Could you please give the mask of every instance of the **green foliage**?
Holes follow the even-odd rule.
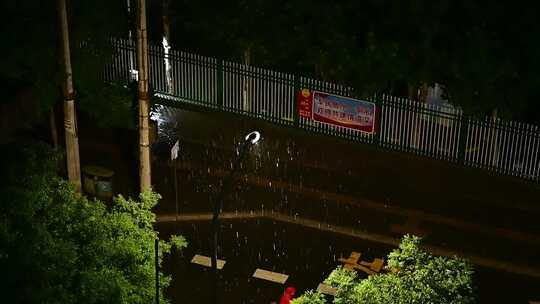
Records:
[[[398,273],[389,273],[379,278],[374,276],[372,282],[366,283],[367,285],[378,286],[390,285],[397,281],[401,282],[397,286],[398,295],[404,299],[410,299],[420,303],[449,303],[453,304],[474,302],[472,286],[472,277],[473,271],[471,265],[462,259],[434,256],[428,253],[420,248],[420,238],[413,236],[405,235],[398,249],[389,254],[388,259],[388,268],[393,269],[398,269]],[[388,292],[389,296],[394,294]]]
[[[324,282],[324,283],[337,288],[345,288],[347,289],[352,286],[356,279],[357,275],[356,271],[351,271],[345,269],[339,266],[334,270],[333,270],[329,276]]]
[[[398,249],[388,255],[388,269],[397,269],[388,273],[369,277],[356,285],[351,293],[343,297],[347,300],[342,303],[432,303],[465,304],[474,302],[472,287],[472,267],[466,262],[457,258],[435,257],[420,248],[420,238],[413,236],[405,235]]]
[[[330,285],[338,289],[336,295],[334,299],[334,303],[340,304],[351,303],[357,303],[352,300],[350,296],[353,292],[354,288],[358,285],[358,281],[356,279],[356,272],[343,269],[340,265],[339,267],[335,269],[325,281],[325,283]]]
[[[405,235],[398,249],[389,254],[388,259],[387,273],[370,276],[366,279],[358,281],[355,274],[339,267],[331,273],[325,283],[338,288],[334,303],[339,304],[401,304],[405,303],[460,304],[474,303],[474,299],[472,287],[472,277],[473,271],[471,265],[462,259],[433,256],[420,248],[420,238],[413,236]]]
[[[174,248],[178,250],[180,250],[187,247],[188,243],[184,236],[178,235],[172,235],[169,241],[170,245]]]
[[[115,198],[111,207],[98,200],[91,201],[75,192],[68,183],[58,178],[55,173],[57,155],[44,145],[25,143],[21,145],[0,148],[0,152],[5,156],[0,162],[1,173],[0,178],[0,265],[2,272],[1,292],[6,303],[152,303],[155,299],[154,241],[158,237],[152,226],[156,216],[150,211],[160,198],[159,194],[151,192],[142,193],[137,201],[120,196]],[[160,264],[163,254],[170,252],[171,247],[184,248],[187,244],[184,237],[173,237],[170,242],[160,241]],[[166,288],[171,279],[161,273],[161,289]]]
[[[311,291],[308,291],[300,297],[295,299],[290,303],[292,304],[325,304],[326,302],[324,296],[324,295],[319,292],[310,290]]]
[[[341,304],[342,303],[350,303],[344,300],[350,294],[357,283],[357,272],[344,269],[339,265],[335,270],[333,270],[329,276],[324,282],[324,283],[329,285],[338,289],[335,300],[335,303]]]

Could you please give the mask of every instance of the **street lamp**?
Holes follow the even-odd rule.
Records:
[[[211,264],[213,271],[213,291],[214,303],[218,303],[218,282],[217,259],[218,238],[219,226],[219,215],[223,206],[224,200],[227,193],[233,186],[235,181],[235,174],[239,167],[239,166],[245,155],[250,149],[253,146],[262,138],[258,131],[253,131],[245,136],[244,140],[239,144],[236,158],[233,163],[231,171],[223,183],[220,191],[214,203],[213,217],[212,221],[213,239],[213,252],[211,258]]]

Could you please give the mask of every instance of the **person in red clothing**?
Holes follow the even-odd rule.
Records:
[[[296,290],[294,287],[290,286],[291,287],[287,287],[281,297],[280,300],[279,304],[290,304],[291,301],[294,297]]]

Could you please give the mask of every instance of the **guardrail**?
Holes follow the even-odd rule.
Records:
[[[540,181],[540,127],[529,124],[487,117],[481,120],[466,116],[460,108],[451,106],[438,106],[382,94],[367,99],[377,105],[378,118],[376,131],[372,134],[318,122],[297,116],[296,107],[296,94],[302,89],[315,90],[354,98],[352,88],[341,85],[304,77],[175,50],[164,51],[161,46],[149,45],[150,84],[156,96],[176,102],[192,104],[241,114],[320,133],[345,138],[352,141],[378,145],[388,149],[408,152],[485,169],[534,181]],[[107,81],[129,83],[136,74],[135,46],[133,41],[116,39],[112,41],[117,51],[112,63],[107,66],[104,74]]]

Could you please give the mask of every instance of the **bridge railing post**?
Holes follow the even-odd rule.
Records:
[[[298,100],[297,96],[299,92],[301,89],[301,81],[300,76],[296,75],[294,75],[293,82],[293,92],[292,96],[293,110],[293,116],[294,120],[293,122],[294,126],[298,128],[300,125],[300,119],[298,109]]]
[[[217,62],[217,101],[219,109],[224,110],[224,86],[223,75],[224,77],[223,61],[222,59],[218,59]]]
[[[461,113],[463,114],[459,117],[461,118],[460,125],[459,141],[458,152],[458,161],[461,165],[465,163],[465,158],[467,146],[467,139],[469,124],[469,117],[464,114],[466,113]]]
[[[381,127],[382,111],[382,107],[384,102],[383,97],[383,95],[377,92],[374,96],[375,110],[375,115],[373,139],[373,144],[381,146]]]

